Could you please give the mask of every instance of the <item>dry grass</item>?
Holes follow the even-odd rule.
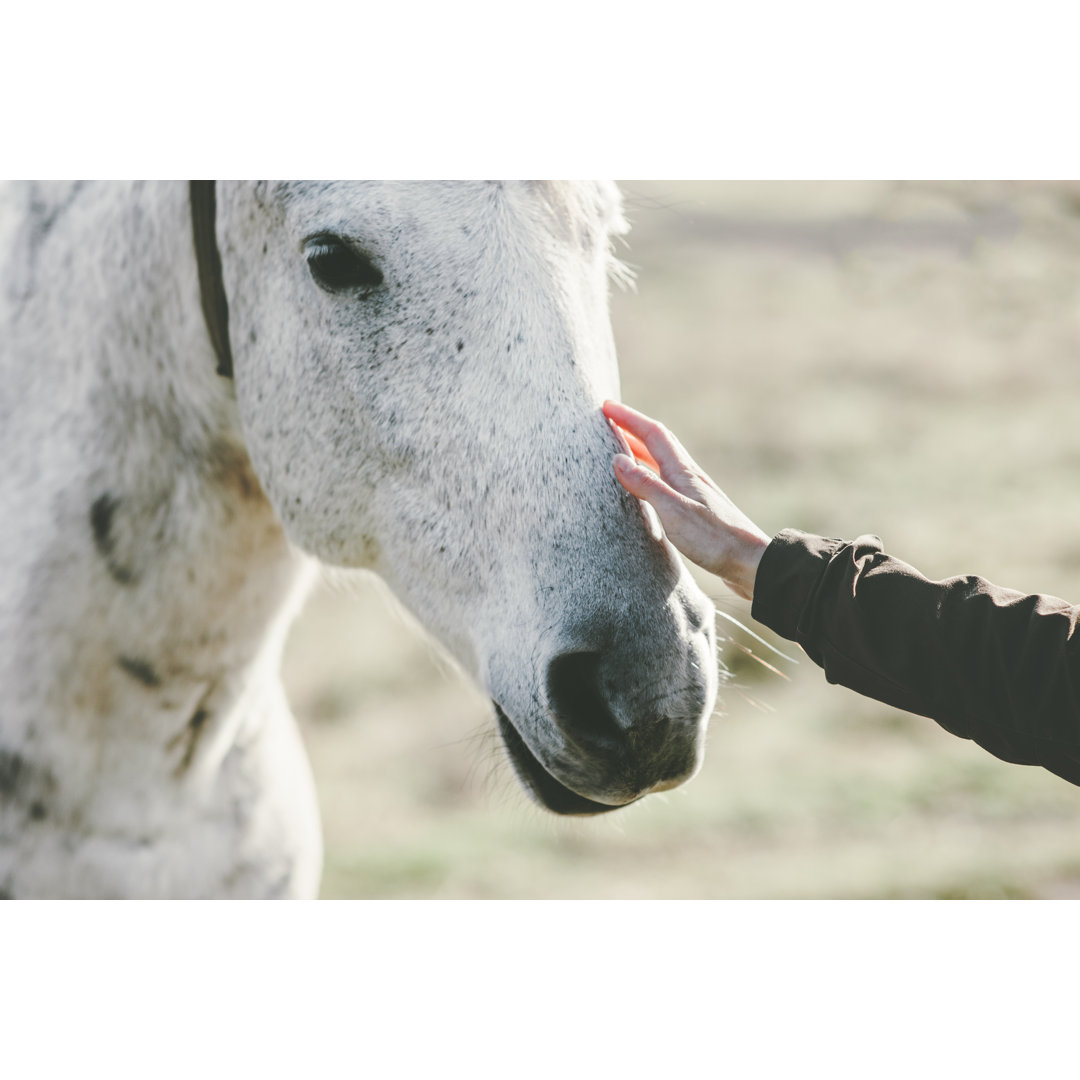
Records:
[[[1058,185],[682,184],[625,184],[634,227],[625,256],[638,270],[638,290],[612,298],[625,399],[666,420],[721,485],[770,531],[791,525],[839,537],[876,531],[890,550],[935,577],[976,571],[1004,585],[1080,599],[1080,422],[1080,221],[1075,190]],[[323,894],[332,897],[1047,897],[1080,894],[1080,791],[1043,771],[1006,765],[934,726],[831,686],[805,657],[785,683],[733,645],[724,654],[736,674],[713,724],[707,766],[687,787],[597,821],[557,821],[529,805],[502,762],[486,699],[443,663],[370,581],[351,591],[319,593],[292,634],[286,662],[286,681],[316,769],[328,852]],[[746,608],[701,576],[723,608],[749,624]],[[721,630],[758,652],[755,642],[722,622]]]

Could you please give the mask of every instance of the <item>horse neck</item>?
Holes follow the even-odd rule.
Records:
[[[262,660],[274,661],[306,580],[304,559],[292,551],[251,467],[241,436],[231,384],[220,377],[201,312],[186,185],[145,185],[78,192],[34,254],[36,283],[20,314],[15,346],[34,373],[24,378],[25,417],[1,442],[41,447],[40,462],[13,478],[25,532],[31,537],[7,565],[21,597],[3,634],[22,638],[14,670],[20,698],[58,716],[90,713],[120,725],[126,716],[143,723],[154,693],[174,700],[229,685],[228,699],[240,696]]]

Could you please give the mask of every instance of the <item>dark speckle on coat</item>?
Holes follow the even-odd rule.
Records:
[[[92,505],[90,516],[96,548],[102,556],[107,558],[111,555],[114,545],[114,540],[111,534],[113,516],[118,502],[111,496],[107,494],[98,497]]]
[[[51,771],[26,760],[21,754],[10,750],[0,749],[0,807],[9,810],[14,807],[33,821],[40,821],[47,817],[49,804],[56,791],[56,781]]]
[[[10,751],[0,750],[0,798],[10,798],[14,796],[24,767],[23,757]]]
[[[151,664],[143,659],[124,656],[120,656],[117,662],[120,667],[129,675],[147,687],[158,687],[161,683],[160,677]]]
[[[119,584],[128,585],[134,583],[135,575],[131,568],[119,563],[115,557],[116,542],[113,530],[115,514],[120,501],[109,494],[103,494],[96,499],[91,507],[90,518],[95,546],[99,554],[103,559],[112,578]]]
[[[185,743],[181,759],[173,775],[179,776],[186,772],[193,760],[198,743],[210,716],[209,711],[204,707],[200,706],[191,717],[183,730],[171,739],[167,745],[167,749],[174,750],[181,742]]]

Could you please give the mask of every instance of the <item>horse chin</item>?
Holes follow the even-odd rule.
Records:
[[[527,791],[536,801],[549,810],[560,815],[595,815],[612,811],[638,800],[632,799],[627,803],[614,805],[598,802],[577,793],[559,781],[540,763],[497,703],[493,703],[496,710],[500,732],[516,774]]]

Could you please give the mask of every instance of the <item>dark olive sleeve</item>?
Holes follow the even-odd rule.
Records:
[[[752,617],[798,645],[824,670],[828,680],[901,709],[930,717],[951,733],[972,740],[996,756],[1010,762],[1042,766],[1075,784],[1080,784],[1080,608],[1052,596],[1026,594],[998,587],[974,575],[932,582],[910,566],[885,554],[879,537],[866,535],[849,543],[786,529],[774,538],[762,557],[755,585]]]

